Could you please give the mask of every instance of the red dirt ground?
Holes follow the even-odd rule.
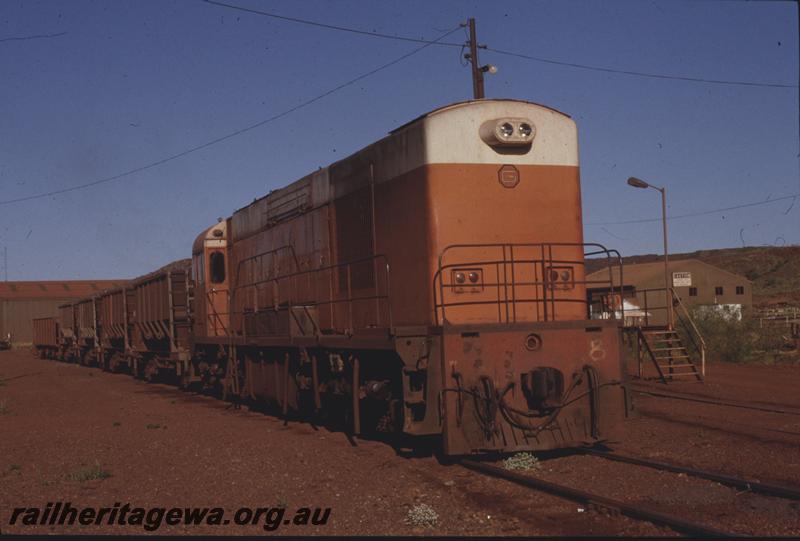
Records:
[[[2,533],[145,534],[141,526],[40,526],[8,525],[13,509],[67,500],[75,507],[112,507],[116,501],[142,507],[224,507],[230,517],[238,507],[287,507],[289,516],[298,507],[331,507],[330,521],[324,526],[281,526],[275,533],[283,535],[344,535],[619,536],[676,535],[670,530],[647,523],[584,509],[574,503],[478,475],[455,465],[442,465],[433,457],[402,458],[386,443],[360,440],[354,448],[342,434],[249,411],[229,409],[226,403],[159,384],[149,384],[121,375],[33,357],[25,351],[0,352],[0,529]],[[611,446],[623,452],[773,482],[800,485],[800,417],[655,398],[635,393],[636,408],[624,441]],[[582,456],[570,456],[543,461],[533,475],[623,499],[648,503],[655,509],[678,514],[738,533],[766,535],[800,535],[799,503],[745,494],[708,482]],[[799,368],[711,365],[706,385],[682,384],[668,389],[800,406],[796,384],[800,379]],[[262,524],[241,526],[232,524],[217,526],[160,526],[158,534],[265,534]],[[417,527],[404,523],[410,507],[424,502],[440,515],[436,527]],[[82,481],[73,478],[84,467],[97,465],[111,477]]]

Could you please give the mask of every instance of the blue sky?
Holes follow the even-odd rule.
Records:
[[[633,175],[668,188],[668,214],[677,216],[800,194],[797,4],[790,2],[687,1],[522,1],[518,2],[402,1],[227,1],[286,16],[395,35],[434,39],[475,16],[479,41],[492,48],[566,62],[669,75],[796,85],[788,88],[711,84],[600,72],[539,62],[483,51],[480,61],[498,66],[500,72],[486,77],[486,97],[527,99],[562,110],[578,121],[586,239],[619,249],[624,255],[661,252],[660,222],[615,225],[608,223],[660,217],[659,193],[627,187],[624,180]],[[419,44],[335,31],[227,9],[197,0],[0,1],[0,202],[100,180],[165,158],[274,116],[418,48]],[[192,240],[203,229],[251,200],[359,149],[427,110],[471,97],[470,70],[461,64],[458,47],[431,46],[392,66],[275,121],[167,163],[87,189],[0,206],[0,247],[7,246],[9,280],[129,278],[190,254]],[[800,244],[800,201],[787,200],[725,212],[670,221],[670,251],[761,245]],[[466,33],[459,29],[443,41],[462,42]],[[55,37],[21,40],[12,38],[63,33]]]

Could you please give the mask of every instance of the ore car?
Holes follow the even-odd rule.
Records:
[[[127,366],[127,355],[130,349],[130,327],[127,311],[132,291],[124,286],[102,292],[98,297],[98,316],[97,321],[99,339],[97,343],[98,355],[101,365],[104,369],[116,372]]]
[[[192,247],[195,298],[193,374],[222,382],[225,392],[242,399],[277,403],[284,412],[311,412],[347,423],[353,433],[372,431],[440,437],[446,454],[549,449],[589,443],[615,436],[627,410],[618,320],[588,320],[584,259],[586,251],[613,260],[613,252],[583,242],[576,124],[565,114],[530,102],[488,99],[454,104],[423,115],[360,151],[257,200],[200,234]],[[608,287],[618,287],[610,270]]]
[[[37,355],[41,358],[54,359],[58,354],[60,346],[58,322],[57,318],[37,318],[33,319],[33,346]]]
[[[134,375],[151,380],[164,375],[182,378],[189,364],[191,353],[191,322],[189,310],[190,284],[189,260],[180,260],[133,281],[126,289],[125,312],[130,329],[129,346],[125,352],[126,362]]]

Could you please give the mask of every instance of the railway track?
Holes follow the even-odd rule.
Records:
[[[800,489],[750,480],[682,466],[609,452],[592,449],[581,449],[581,453],[610,460],[632,464],[669,472],[680,473],[695,477],[711,480],[723,485],[760,494],[794,500],[800,500]]]
[[[634,384],[630,386],[633,392],[659,398],[663,398],[730,407],[780,414],[800,416],[800,408],[791,406],[781,405],[770,406],[751,403],[720,399],[696,394],[668,392],[653,389],[649,387]]]
[[[469,469],[496,478],[503,479],[528,488],[544,492],[586,505],[592,505],[608,509],[638,520],[644,520],[660,525],[669,527],[677,531],[691,535],[715,537],[738,537],[742,535],[707,526],[686,520],[679,517],[651,510],[643,507],[574,488],[542,480],[485,463],[472,460],[464,460],[459,463]]]
[[[677,531],[691,535],[714,536],[742,536],[744,535],[693,522],[674,515],[659,512],[648,508],[567,486],[554,483],[511,471],[490,464],[469,459],[461,461],[461,465],[471,470],[583,504],[605,508],[637,520],[643,520],[671,528]],[[578,453],[649,468],[692,476],[713,481],[726,486],[763,495],[800,501],[800,489],[755,481],[667,463],[623,455],[618,453],[586,448],[578,450]]]

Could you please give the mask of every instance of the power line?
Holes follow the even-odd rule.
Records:
[[[435,44],[440,46],[461,47],[464,43],[442,42],[436,40],[432,41],[419,38],[414,38],[406,36],[400,36],[339,26],[297,18],[280,15],[273,13],[225,3],[214,0],[201,0],[209,4],[273,18],[291,22],[335,30],[381,38],[420,43],[431,45]]]
[[[217,144],[270,123],[308,106],[344,88],[354,84],[402,61],[445,38],[460,29],[460,25],[440,36],[435,40],[425,44],[391,61],[350,80],[300,104],[266,119],[216,138],[207,142],[166,157],[112,176],[75,186],[38,194],[8,200],[0,201],[0,205],[12,204],[61,194],[84,189],[117,180],[161,165]]]
[[[52,38],[59,37],[67,34],[67,32],[61,32],[54,34],[46,34],[25,36],[5,38],[0,38],[0,42],[15,41],[31,40],[35,39]]]
[[[498,54],[521,58],[543,63],[558,65],[588,70],[620,74],[649,78],[686,81],[712,84],[733,85],[757,87],[790,88],[798,88],[798,85],[785,84],[779,83],[769,83],[741,81],[708,79],[704,78],[672,75],[668,75],[610,68],[569,62],[560,61],[486,47],[484,49]]]
[[[759,87],[788,88],[798,88],[799,85],[711,79],[676,75],[669,75],[611,68],[571,62],[561,61],[509,51],[502,50],[480,45],[479,48],[499,54],[545,63],[587,70],[641,77],[702,83]],[[463,47],[465,43],[443,42],[436,42],[423,39],[381,33],[327,24],[309,20],[279,15],[274,13],[244,7],[213,0],[201,0],[209,4],[296,23],[352,33],[374,37],[454,47]]]
[[[667,216],[667,220],[680,219],[706,215],[733,210],[762,205],[790,199],[795,199],[800,197],[800,193],[789,195],[763,201],[750,203],[729,207],[674,216]],[[661,222],[661,218],[654,218],[650,219],[641,219],[611,222],[587,223],[584,225],[591,226],[622,225],[657,222]]]

